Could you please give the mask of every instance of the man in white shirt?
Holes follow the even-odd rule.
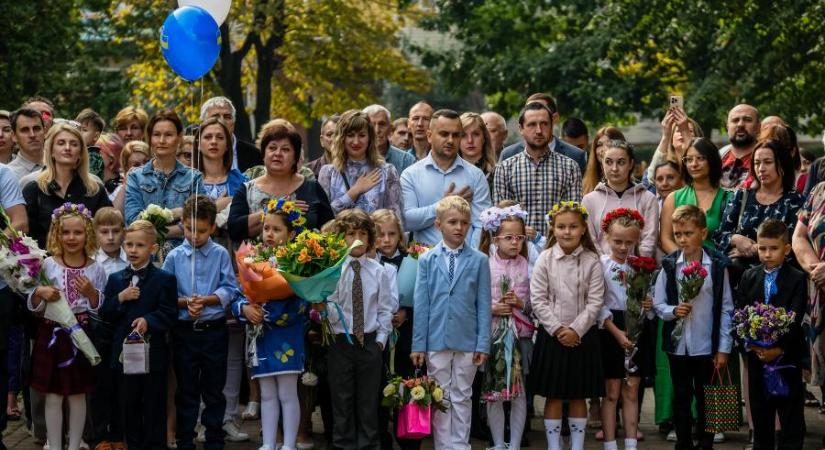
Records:
[[[17,157],[12,161],[8,165],[18,180],[31,173],[38,172],[44,167],[42,163],[45,135],[44,121],[39,112],[33,109],[21,108],[11,114],[11,123],[14,141],[19,149]]]

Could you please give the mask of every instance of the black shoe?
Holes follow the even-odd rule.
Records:
[[[526,434],[524,434],[521,439],[521,443],[520,447],[522,448],[526,448],[530,447],[530,443],[528,438],[527,438]]]

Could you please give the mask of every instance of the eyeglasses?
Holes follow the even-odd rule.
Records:
[[[691,164],[695,162],[702,163],[707,161],[707,158],[703,156],[698,156],[694,157],[683,157],[681,161],[685,164]]]
[[[504,235],[500,236],[497,236],[496,239],[500,239],[505,241],[506,242],[511,243],[509,242],[514,242],[518,243],[523,241],[527,238],[526,237],[525,235]]]

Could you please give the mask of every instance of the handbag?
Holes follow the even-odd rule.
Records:
[[[139,375],[148,374],[150,370],[150,345],[141,334],[134,332],[124,339],[122,353],[123,373],[126,375]]]
[[[424,407],[411,402],[403,406],[399,412],[397,422],[397,437],[400,439],[423,439],[431,434],[431,406]]]
[[[725,368],[727,379],[727,383],[724,382],[719,369],[715,369],[709,384],[704,385],[705,409],[705,414],[706,420],[705,427],[705,431],[711,433],[717,433],[729,431],[735,431],[739,429],[740,405],[737,387],[731,381],[729,369]]]

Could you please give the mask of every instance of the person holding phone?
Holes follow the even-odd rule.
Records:
[[[699,124],[688,116],[684,109],[682,96],[671,96],[670,105],[661,123],[662,133],[659,144],[651,159],[646,175],[647,180],[653,180],[655,176],[655,168],[666,161],[672,161],[680,163],[693,139],[699,137],[703,137],[703,133]]]

